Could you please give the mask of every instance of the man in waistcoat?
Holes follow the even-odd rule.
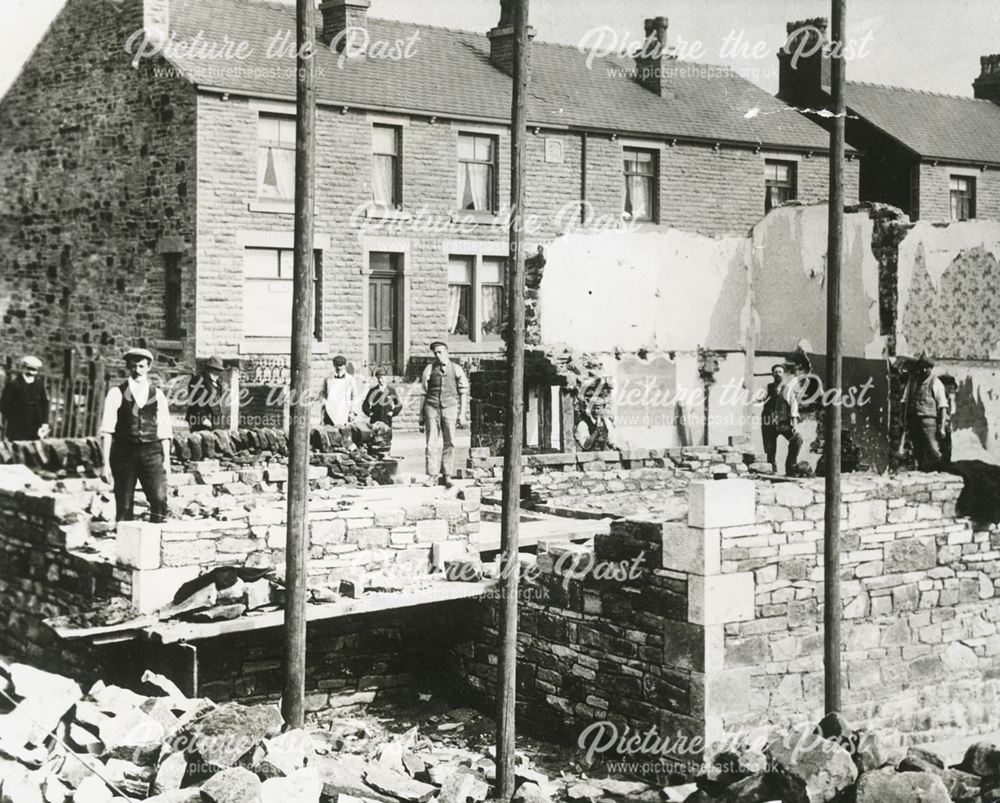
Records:
[[[906,419],[906,429],[909,435],[918,469],[922,471],[933,471],[943,463],[942,443],[950,436],[950,404],[944,384],[933,372],[934,362],[925,354],[921,354],[917,360],[904,391],[902,405]]]
[[[442,484],[446,487],[451,487],[454,468],[454,429],[464,426],[469,386],[465,373],[459,365],[450,361],[447,346],[444,342],[436,341],[430,344],[434,359],[424,370],[422,376],[424,399],[420,425],[426,436],[425,466],[429,484]]]
[[[772,465],[772,470],[777,471],[776,456],[778,437],[785,437],[788,441],[785,468],[786,475],[794,475],[803,440],[797,429],[799,419],[798,398],[794,385],[785,382],[785,366],[777,363],[771,368],[772,382],[768,384],[762,412],[761,423],[762,437],[767,460]]]
[[[172,430],[167,400],[162,390],[151,383],[148,375],[154,356],[145,349],[133,348],[124,355],[128,378],[108,391],[100,429],[103,460],[102,477],[108,481],[113,481],[116,504],[116,521],[128,521],[134,518],[134,494],[137,481],[141,486],[149,505],[151,522],[164,522],[167,514],[167,482],[170,471],[170,454]]]

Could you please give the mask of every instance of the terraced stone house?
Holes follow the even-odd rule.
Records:
[[[142,343],[178,366],[212,354],[245,366],[279,364],[289,354],[294,174],[294,5],[255,0],[95,0],[69,0],[0,104],[0,328],[6,347],[55,357],[68,344],[88,358],[117,357],[126,343]],[[319,9],[315,298],[315,355],[320,379],[334,353],[343,352],[361,374],[383,365],[395,376],[414,376],[432,339],[444,337],[464,359],[499,353],[506,277],[512,29],[501,24],[485,34],[370,18],[368,0],[324,0]],[[827,196],[828,133],[728,69],[676,61],[666,49],[629,61],[535,41],[529,109],[527,223],[531,248],[569,234],[631,225],[638,234],[669,227],[711,234],[745,231],[774,204]],[[657,17],[645,26],[654,44],[666,42],[667,20]],[[848,162],[848,199],[857,198],[857,161]]]
[[[974,219],[1000,219],[1000,53],[981,57],[981,74],[972,82],[973,96],[960,96],[868,83],[848,82],[846,90],[847,117],[845,139],[860,152],[860,200],[892,204],[905,212],[914,220],[955,221]],[[802,109],[821,109],[829,106],[829,61],[815,45],[816,37],[825,39],[827,23],[823,18],[788,23],[789,52],[780,54],[779,98]],[[805,117],[828,127],[829,119],[805,111]],[[807,38],[800,45],[798,37]],[[802,58],[793,58],[800,51]]]

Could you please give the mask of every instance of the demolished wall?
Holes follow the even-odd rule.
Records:
[[[537,338],[531,345],[550,357],[559,353],[586,367],[576,385],[591,381],[609,383],[620,447],[661,447],[702,444],[707,413],[709,444],[725,444],[730,437],[747,437],[760,450],[759,395],[768,381],[768,367],[800,347],[812,356],[816,375],[825,349],[827,206],[785,206],[768,214],[745,236],[708,237],[675,230],[564,235],[547,245],[544,275],[537,293]],[[913,223],[891,206],[874,205],[846,213],[842,281],[843,353],[857,379],[867,370],[880,389],[874,411],[845,417],[845,425],[863,452],[863,464],[886,468],[899,435],[892,428],[900,413],[888,401],[899,393],[890,383],[889,360],[927,351],[960,386],[956,414],[954,459],[1000,460],[1000,414],[992,401],[1000,396],[997,376],[1000,342],[995,286],[1000,276],[1000,222],[970,221],[949,224]],[[652,405],[627,401],[628,392],[652,386],[667,403]],[[815,420],[803,420],[807,448],[819,432]],[[721,398],[733,386],[746,394],[727,404]],[[706,372],[705,354],[715,358],[714,370]],[[814,465],[819,454],[802,455]]]

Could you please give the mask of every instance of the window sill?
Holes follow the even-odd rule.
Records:
[[[284,214],[294,214],[294,200],[268,199],[256,199],[248,202],[248,209],[252,212],[258,212]]]
[[[266,354],[289,355],[291,350],[291,340],[283,338],[259,337],[246,337],[240,343],[238,349],[239,353],[254,355]],[[313,341],[311,353],[323,355],[329,353],[328,343]]]
[[[497,226],[504,223],[504,219],[499,214],[492,212],[469,210],[457,210],[451,213],[451,222],[455,223],[481,225],[492,225]]]
[[[367,219],[392,220],[408,221],[412,219],[412,215],[408,212],[401,210],[393,209],[386,207],[368,207],[365,214]]]
[[[153,347],[159,350],[182,350],[184,346],[184,339],[156,339],[151,342]]]

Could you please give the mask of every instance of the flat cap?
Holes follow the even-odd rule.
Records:
[[[217,356],[212,356],[206,360],[204,365],[206,369],[218,370],[220,371],[224,370],[224,366],[222,360]]]
[[[448,344],[440,340],[436,340],[431,342],[429,347],[432,352],[436,347],[441,346],[448,348]]]
[[[128,361],[130,359],[147,359],[151,364],[154,360],[153,355],[149,350],[142,348],[131,348],[124,354],[124,360]]]
[[[336,355],[333,359],[333,365],[338,366],[342,366],[346,365],[346,358],[342,355]]]
[[[32,355],[28,355],[23,357],[21,361],[22,366],[29,368],[42,369],[42,361],[38,358]]]

